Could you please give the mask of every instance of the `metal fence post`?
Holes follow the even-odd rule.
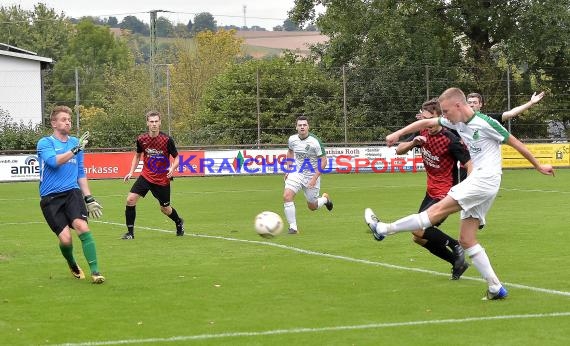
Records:
[[[260,89],[259,72],[259,68],[257,68],[256,71],[256,102],[257,122],[257,145],[258,149],[260,149],[261,139],[260,108]]]
[[[172,121],[171,114],[170,85],[170,66],[166,64],[166,74],[167,102],[167,107],[168,127],[168,135],[171,136],[171,123]]]
[[[343,86],[343,105],[344,125],[344,143],[348,143],[347,119],[347,107],[346,82],[345,65],[342,66]]]
[[[510,73],[510,65],[508,65],[507,68],[507,109],[510,110],[511,108],[511,96]],[[508,131],[511,132],[511,120],[509,117],[508,122]]]
[[[426,90],[426,100],[430,100],[429,80],[429,66],[427,65],[425,65],[425,72]]]
[[[75,108],[76,112],[76,124],[77,134],[79,137],[80,129],[80,111],[79,107],[80,103],[79,94],[79,82],[78,69],[79,68],[75,67],[75,88],[76,104]]]

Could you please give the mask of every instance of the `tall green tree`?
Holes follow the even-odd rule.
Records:
[[[15,5],[7,7],[0,7],[0,42],[5,43],[27,50],[35,52],[39,55],[58,60],[64,55],[67,49],[69,40],[73,30],[71,22],[66,17],[63,13],[56,13],[54,9],[48,8],[45,4],[37,3],[32,11],[24,10],[19,6]]]
[[[361,1],[331,0],[296,0],[289,17],[297,23],[316,23],[321,30],[331,38],[328,43],[313,49],[326,68],[336,68],[343,65],[349,66],[361,85],[349,99],[359,101],[350,105],[361,116],[366,126],[398,125],[409,120],[422,99],[435,95],[451,85],[493,96],[487,104],[487,110],[505,110],[507,104],[505,75],[511,69],[511,92],[516,95],[529,95],[545,86],[544,80],[567,80],[569,29],[570,0],[545,0],[541,1],[525,0],[500,1],[437,0],[403,2],[391,0]],[[324,5],[326,11],[319,16],[315,10],[317,5]],[[558,68],[542,72],[538,66],[554,66]]]
[[[207,12],[203,12],[198,14],[194,17],[194,23],[192,27],[192,30],[197,33],[199,32],[206,31],[216,31],[217,27],[217,25],[216,21],[211,13]]]
[[[290,19],[286,19],[283,24],[283,31],[300,31],[301,29],[301,27],[295,23],[295,22]]]
[[[194,39],[195,47],[189,47],[186,41],[180,40],[176,43],[177,48],[171,60],[176,62],[170,68],[172,89],[171,94],[172,103],[175,114],[175,127],[179,130],[187,130],[194,129],[196,124],[194,116],[203,93],[209,81],[232,65],[241,51],[243,40],[235,35],[235,31],[220,30],[216,32],[206,31],[198,33]]]
[[[161,16],[157,19],[156,24],[156,32],[157,36],[162,37],[172,37],[174,33],[174,27],[172,23],[169,19],[162,16]]]
[[[312,130],[327,142],[343,142],[342,85],[340,81],[330,77],[316,66],[313,61],[307,60],[298,61],[298,57],[288,55],[283,57],[261,60],[251,60],[241,64],[237,64],[219,75],[209,86],[202,99],[197,117],[200,130],[192,135],[195,143],[222,144],[255,144],[258,140],[257,126],[258,122],[257,99],[257,91],[259,86],[259,116],[261,131],[260,144],[283,144],[294,129],[296,117],[303,114],[309,116]]]
[[[115,28],[119,26],[119,23],[117,18],[113,16],[111,16],[107,18],[106,23],[108,25],[112,28]]]
[[[145,23],[140,20],[135,16],[125,16],[119,25],[120,28],[123,29],[129,30],[133,33],[144,35],[146,36],[149,35],[150,31],[149,25]]]
[[[379,1],[367,2],[334,1],[325,1],[328,10],[315,21],[323,33],[328,34],[331,38],[328,43],[316,48],[314,52],[323,67],[338,75],[342,73],[344,66],[344,77],[347,83],[347,102],[352,126],[358,129],[359,140],[379,140],[391,127],[400,126],[410,121],[421,104],[426,98],[426,68],[431,74],[442,73],[441,67],[456,64],[460,61],[461,47],[454,39],[453,31],[439,23],[434,14],[414,2]],[[297,6],[291,14],[294,21],[301,23],[311,22],[311,9],[306,13],[298,13],[306,2],[296,1]],[[432,87],[432,92],[442,91]]]
[[[80,91],[80,100],[83,105],[101,105],[103,99],[106,92],[103,79],[105,68],[124,70],[132,67],[134,60],[125,42],[114,37],[107,27],[94,25],[90,20],[85,20],[77,24],[74,35],[70,42],[67,53],[54,67],[54,95],[56,99],[71,105],[75,103],[75,68],[79,71]]]
[[[570,138],[570,18],[570,1],[566,0],[557,1],[548,0],[540,2],[542,6],[534,4],[519,13],[514,30],[509,38],[500,48],[509,63],[513,64],[523,80],[530,88],[545,90],[548,97],[541,103],[540,107],[533,107],[530,112],[533,118],[540,117],[546,120],[556,121],[565,128],[568,137]]]

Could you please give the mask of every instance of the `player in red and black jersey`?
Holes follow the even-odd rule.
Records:
[[[465,169],[457,170],[458,162],[469,171],[471,165],[469,152],[458,136],[450,130],[438,125],[420,131],[419,135],[410,137],[409,141],[400,143],[396,150],[397,155],[401,155],[416,147],[420,150],[427,175],[427,191],[419,209],[420,213],[445,197],[452,186],[458,183],[459,179],[464,180],[466,173]],[[433,254],[448,262],[452,265],[452,279],[457,281],[469,266],[465,260],[463,250],[457,240],[444,233],[438,227],[443,221],[428,228],[413,231],[414,242],[426,248]],[[441,111],[437,99],[432,99],[422,104],[422,112],[416,117],[422,119],[441,116]],[[459,177],[460,173],[464,176]]]
[[[178,154],[173,138],[160,131],[161,119],[161,114],[156,111],[151,111],[146,114],[148,133],[140,134],[136,141],[137,149],[132,161],[130,172],[123,178],[126,183],[133,174],[142,156],[143,160],[143,166],[141,174],[133,185],[127,197],[125,214],[127,231],[122,237],[122,239],[134,239],[134,227],[136,216],[136,203],[141,196],[145,197],[149,190],[158,201],[162,212],[175,222],[176,228],[176,236],[184,236],[184,220],[180,218],[176,210],[170,204],[170,182],[173,178],[173,174],[178,167],[179,163],[176,159]],[[173,160],[171,163],[171,156]]]

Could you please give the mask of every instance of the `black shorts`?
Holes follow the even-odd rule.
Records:
[[[66,192],[48,195],[42,198],[40,202],[40,206],[45,219],[53,232],[58,236],[66,226],[72,227],[73,220],[80,219],[87,221],[87,216],[88,214],[83,195],[80,189],[73,189]]]
[[[140,175],[131,188],[130,192],[145,197],[149,190],[150,190],[152,194],[159,202],[162,207],[166,207],[170,205],[170,185],[163,186],[151,183]]]
[[[428,193],[427,192],[422,202],[418,212],[422,212],[426,210],[433,205],[440,201],[440,199],[438,199],[430,197]],[[438,226],[442,224],[445,220],[447,217],[438,222],[432,226]]]

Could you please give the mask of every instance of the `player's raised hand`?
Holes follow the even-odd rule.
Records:
[[[530,103],[535,104],[537,103],[543,98],[545,93],[544,92],[544,91],[538,94],[535,91],[531,97]]]
[[[90,136],[90,132],[89,131],[85,131],[79,139],[79,144],[80,150],[84,150],[87,144],[88,144],[88,140]]]
[[[79,139],[78,145],[76,146],[71,150],[74,155],[78,155],[77,154],[79,151],[83,151],[88,143],[88,139],[90,136],[89,130],[83,133],[83,134]]]

